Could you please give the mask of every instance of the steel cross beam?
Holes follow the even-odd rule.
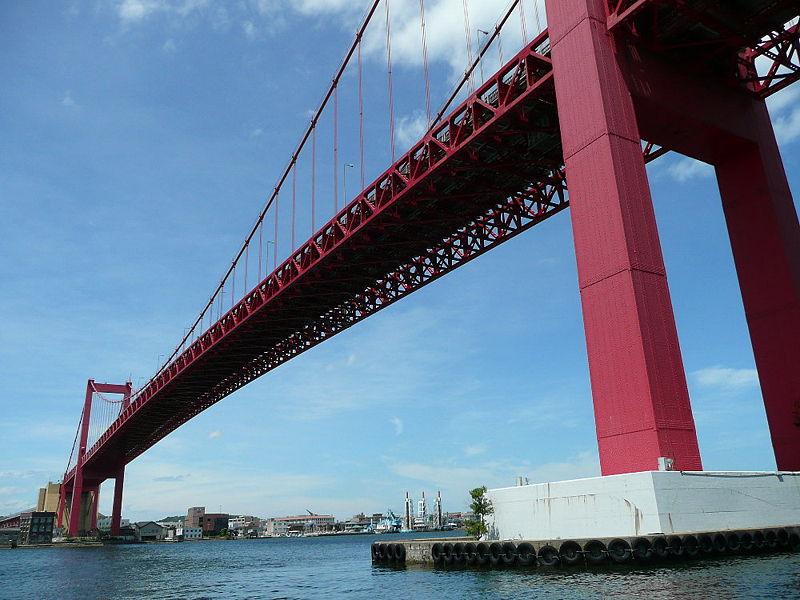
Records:
[[[764,98],[800,79],[800,32],[797,25],[787,28],[786,24],[800,14],[800,8],[794,0],[749,0],[744,6],[724,0],[606,0],[607,26],[609,30],[620,33],[645,45],[657,53],[667,54],[671,60],[691,59],[686,67],[696,71],[722,72],[733,85],[742,85],[760,98]],[[757,58],[768,64],[763,75],[758,74],[755,62]]]
[[[800,79],[800,25],[795,25],[790,28],[772,32],[759,44],[742,52],[740,56],[740,81],[749,86],[752,92],[761,98],[765,98],[790,85]],[[770,62],[765,74],[759,74],[756,62],[759,58]]]

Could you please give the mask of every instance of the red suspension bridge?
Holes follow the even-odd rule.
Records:
[[[467,70],[439,113],[432,114],[424,0],[419,0],[420,78],[428,127],[421,139],[397,159],[392,68],[392,7],[401,0],[373,1],[306,132],[226,274],[173,353],[143,388],[88,382],[83,411],[63,483],[58,518],[72,535],[94,528],[100,483],[115,478],[112,535],[119,531],[125,465],[194,416],[271,369],[570,206],[603,474],[655,470],[659,456],[672,458],[680,470],[698,470],[702,467],[645,167],[646,162],[672,150],[712,164],[716,169],[778,467],[800,471],[800,234],[800,228],[764,99],[800,79],[800,37],[797,2],[790,0],[517,0],[498,12],[496,24],[475,47],[466,0],[463,14]],[[371,137],[365,124],[365,50],[378,36],[385,40],[388,136]],[[355,166],[340,162],[340,121],[349,84],[356,114],[361,192],[339,209],[339,177]],[[393,163],[369,185],[365,183],[364,156],[387,137]],[[324,120],[332,137],[332,187],[320,187],[317,169]],[[291,230],[287,254],[279,265],[280,202],[291,200]],[[334,217],[317,230],[318,196],[333,199]],[[310,213],[311,238],[296,246],[299,211]],[[548,28],[539,31],[545,8]],[[509,43],[522,50],[509,56]],[[272,246],[272,271],[266,267]]]

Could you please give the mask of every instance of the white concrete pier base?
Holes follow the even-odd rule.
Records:
[[[800,472],[697,472],[653,471],[529,485],[489,490],[487,495],[493,504],[494,512],[488,519],[489,532],[488,539],[497,540],[525,539],[536,540],[629,536],[790,526],[800,525]]]

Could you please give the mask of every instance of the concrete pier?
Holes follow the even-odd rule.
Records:
[[[600,566],[606,564],[646,564],[665,561],[712,559],[727,556],[781,552],[800,552],[800,525],[788,527],[692,532],[682,534],[535,540],[478,541],[473,538],[451,538],[374,542],[371,549],[372,564],[389,565],[417,564],[440,567],[470,567],[479,568]]]
[[[616,475],[518,486],[489,490],[486,495],[492,501],[494,512],[487,518],[488,538],[492,540],[527,539],[613,538],[658,534],[662,535],[749,529],[789,527],[800,524],[800,472],[715,472],[647,471]]]

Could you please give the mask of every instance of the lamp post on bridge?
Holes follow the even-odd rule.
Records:
[[[356,166],[352,163],[345,163],[343,166],[343,200],[345,207],[347,204],[347,168],[353,168]]]

